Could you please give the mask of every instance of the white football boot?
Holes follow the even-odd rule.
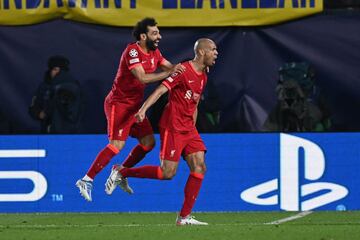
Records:
[[[79,179],[76,183],[76,185],[79,189],[80,190],[80,194],[88,201],[92,201],[92,197],[91,194],[93,186],[91,181],[86,181],[82,179]]]
[[[112,169],[112,170],[105,184],[105,192],[109,195],[113,194],[112,193],[116,188],[116,186],[118,186],[124,191],[130,194],[132,194],[134,193],[132,189],[128,184],[128,182],[127,178],[123,178],[119,171],[118,172],[118,167],[115,165]]]
[[[194,218],[194,216],[189,215],[185,217],[178,216],[176,220],[176,224],[177,226],[190,225],[208,225],[208,223],[199,221]]]

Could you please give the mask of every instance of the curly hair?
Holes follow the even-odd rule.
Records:
[[[134,28],[133,31],[133,35],[136,40],[140,40],[140,35],[144,33],[146,34],[148,31],[148,26],[156,26],[157,24],[156,20],[153,18],[151,18],[147,17],[138,22],[137,23]]]

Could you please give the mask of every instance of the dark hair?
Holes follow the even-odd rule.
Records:
[[[69,70],[69,66],[70,62],[66,57],[59,55],[54,55],[56,56],[51,56],[48,60],[48,69],[50,70],[55,67],[59,67],[62,70],[68,71]]]
[[[133,30],[133,35],[136,40],[140,40],[140,34],[147,33],[148,31],[148,26],[156,26],[157,24],[156,20],[153,18],[151,18],[147,17],[138,22],[137,23]]]

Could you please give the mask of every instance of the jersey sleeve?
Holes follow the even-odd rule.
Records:
[[[141,61],[139,51],[135,47],[131,47],[127,49],[126,50],[124,58],[128,67],[129,71],[130,70],[134,68],[139,65],[141,65]]]
[[[176,86],[182,81],[183,81],[184,75],[183,73],[179,74],[180,73],[174,73],[172,74],[162,82],[163,85],[169,89],[169,91]]]

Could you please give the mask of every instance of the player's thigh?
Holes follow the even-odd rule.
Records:
[[[191,171],[200,172],[204,173],[206,171],[205,158],[205,154],[207,150],[203,141],[197,131],[192,131],[194,132],[189,133],[188,139],[183,151],[183,155]]]
[[[107,127],[108,137],[110,141],[112,140],[116,140],[125,141],[128,137],[132,126],[135,122],[134,114],[130,111],[123,105],[118,103],[109,103],[105,102],[104,106],[105,108],[105,112],[107,120]]]
[[[179,161],[184,147],[184,142],[182,138],[182,135],[176,132],[169,131],[168,129],[160,128],[160,150],[161,148],[160,155],[160,159],[162,160],[166,160],[170,161],[177,162]]]
[[[136,136],[140,144],[150,149],[154,148],[155,144],[155,140],[152,127],[148,119],[146,117],[142,123],[135,123],[132,129],[130,134]]]
[[[147,117],[141,122],[137,122],[135,121],[130,130],[130,136],[138,139],[141,144],[146,145],[154,144],[155,142],[153,130],[150,122]]]
[[[205,145],[197,130],[194,130],[186,134],[186,138],[185,139],[186,143],[183,150],[183,156],[185,156],[185,157],[190,154],[198,152],[205,152],[205,154],[207,150]]]

